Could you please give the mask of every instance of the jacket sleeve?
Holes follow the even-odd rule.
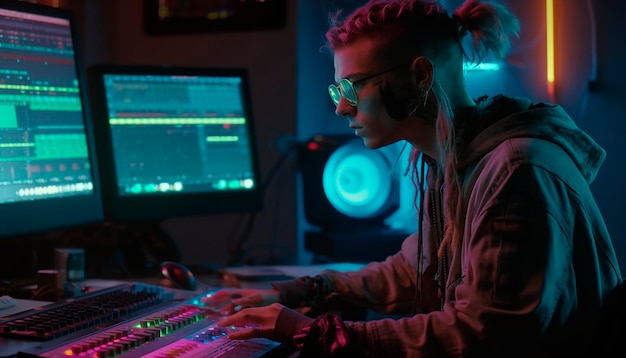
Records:
[[[383,262],[372,262],[359,270],[351,272],[340,272],[332,270],[323,271],[317,277],[304,277],[291,281],[272,282],[273,287],[280,292],[281,301],[285,306],[293,308],[306,307],[311,307],[314,315],[327,311],[358,307],[371,309],[383,313],[412,313],[416,306],[417,256],[418,234],[414,233],[405,239],[400,250],[397,254],[390,256]],[[422,301],[424,306],[430,308],[438,308],[435,277],[436,263],[425,254],[421,268],[423,272],[421,286],[425,296]]]
[[[314,319],[308,317],[302,314],[287,308],[283,308],[279,314],[274,334],[275,340],[292,346],[300,350],[299,358],[340,357],[367,357],[371,356],[366,350],[364,346],[358,342],[355,335],[336,314],[330,313],[325,313]]]

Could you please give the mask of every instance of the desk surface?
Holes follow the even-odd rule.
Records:
[[[254,277],[261,277],[269,275],[273,275],[277,276],[282,275],[289,277],[297,277],[310,275],[314,275],[323,270],[334,270],[342,272],[354,271],[359,269],[365,265],[363,264],[349,263],[331,263],[329,264],[307,265],[299,265],[287,266],[283,265],[271,266],[254,266],[232,267],[225,268],[223,271],[232,273],[243,277],[247,276]]]
[[[348,263],[333,263],[329,264],[284,266],[286,265],[227,267],[219,271],[234,276],[237,286],[249,288],[269,288],[272,281],[317,274],[323,270],[330,269],[345,272],[357,270],[365,265],[362,264]],[[215,276],[209,276],[198,275],[197,280],[198,286],[195,291],[188,291],[171,288],[177,298],[186,299],[203,292],[221,287],[233,285],[232,281],[225,281]],[[163,286],[167,283],[160,277],[143,278],[119,280],[101,279],[86,279],[83,284],[91,292],[134,281],[149,284]],[[0,310],[0,319],[6,317],[50,304],[54,302],[22,299],[16,299],[16,305]]]
[[[284,265],[274,266],[256,266],[228,267],[221,270],[222,273],[233,276],[241,287],[249,287],[256,288],[269,287],[269,283],[272,281],[286,280],[304,276],[313,276],[324,270],[334,270],[342,272],[354,271],[364,266],[363,264],[347,263],[332,263],[330,264],[308,265],[298,265],[288,266]]]

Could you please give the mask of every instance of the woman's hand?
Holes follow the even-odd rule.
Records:
[[[275,338],[274,332],[278,316],[284,306],[278,303],[274,303],[270,305],[262,307],[246,308],[223,319],[217,322],[217,325],[223,327],[234,327],[228,334],[228,337],[232,339],[238,339],[240,340],[254,338],[266,338],[274,340]]]
[[[243,308],[265,306],[279,301],[279,292],[272,289],[251,289],[229,288],[225,288],[209,294],[202,298],[202,300],[208,308],[223,315],[230,315],[241,310]]]

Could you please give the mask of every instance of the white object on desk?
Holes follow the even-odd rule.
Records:
[[[6,317],[33,309],[51,304],[54,302],[34,300],[13,298],[11,297],[15,304],[9,307],[4,308],[0,310],[0,321],[2,321],[2,317]]]
[[[7,308],[12,307],[16,305],[16,303],[15,299],[7,295],[3,295],[5,296],[0,296],[0,310]]]

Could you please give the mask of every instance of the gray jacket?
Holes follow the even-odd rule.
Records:
[[[604,298],[621,280],[621,273],[609,234],[589,187],[605,157],[605,152],[586,134],[579,129],[561,107],[500,96],[480,101],[480,115],[488,126],[479,132],[460,155],[458,168],[463,184],[464,229],[462,242],[444,263],[438,261],[436,250],[442,217],[436,205],[442,191],[436,170],[429,169],[429,188],[426,192],[422,229],[422,262],[417,259],[420,233],[409,235],[398,253],[381,262],[371,263],[359,271],[344,273],[329,271],[322,272],[313,294],[308,280],[275,283],[285,305],[294,307],[316,300],[325,311],[350,306],[364,307],[387,313],[407,313],[406,318],[342,323],[348,338],[369,355],[379,357],[447,357],[492,356],[503,357],[572,356],[580,350],[593,328]],[[311,318],[286,312],[278,317],[277,331],[280,336],[300,333],[284,331],[286,325],[295,330],[314,324]]]

